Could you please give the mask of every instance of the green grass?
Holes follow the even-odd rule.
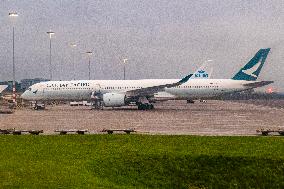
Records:
[[[284,137],[209,137],[187,136],[159,136],[137,135],[88,135],[82,136],[78,135],[56,136],[8,136],[0,135],[0,188],[284,188]]]

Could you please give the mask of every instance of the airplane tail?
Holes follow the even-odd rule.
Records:
[[[264,64],[268,54],[270,50],[270,48],[266,48],[268,49],[260,49],[250,61],[231,79],[235,80],[239,80],[254,81],[256,80]]]
[[[210,79],[212,75],[213,70],[212,63],[211,64],[212,60],[208,60],[204,62],[194,73],[192,77],[192,79]]]

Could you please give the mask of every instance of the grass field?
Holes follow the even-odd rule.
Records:
[[[0,188],[284,188],[284,137],[210,137],[188,136],[160,136],[138,135],[88,135],[82,136],[78,135],[56,136],[1,136],[0,137]]]

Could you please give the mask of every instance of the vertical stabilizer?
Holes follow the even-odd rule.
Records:
[[[212,60],[208,60],[204,62],[194,73],[192,79],[210,79],[212,76],[213,69]]]
[[[270,50],[270,48],[266,48],[268,49],[260,49],[250,61],[231,79],[238,80],[240,80],[255,81],[257,78],[264,64],[268,54]]]

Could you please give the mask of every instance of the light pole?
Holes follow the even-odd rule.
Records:
[[[49,55],[49,68],[50,76],[50,80],[52,80],[52,70],[51,55],[51,46],[52,48],[51,41],[52,35],[56,34],[55,33],[51,31],[48,31],[47,33],[49,36],[50,41],[49,50],[50,50]]]
[[[126,68],[126,64],[128,60],[129,59],[124,58],[126,59],[123,59],[123,72],[124,70],[123,74],[124,72],[123,76],[125,77],[123,77],[125,81],[126,75],[126,70],[125,66]]]
[[[207,73],[208,75],[207,79],[210,79],[212,75],[213,71],[213,67],[212,62],[215,60],[209,59],[207,60],[207,64],[208,63],[206,68],[206,64],[204,69],[208,69]]]
[[[14,34],[15,36],[15,31],[14,33],[15,27],[13,22],[12,36],[13,35],[12,39],[13,45],[12,50],[13,56],[12,60],[13,66],[12,65],[13,69],[12,67],[13,71],[13,103],[16,103],[16,88],[15,73],[15,43],[14,45],[15,40],[13,39],[15,39]],[[18,17],[18,14],[15,12],[10,12],[9,15],[10,19],[11,17],[13,21],[14,19],[12,18]]]
[[[74,49],[77,45],[75,43],[71,43],[70,45],[72,49],[72,59],[73,73],[73,80],[75,80],[75,50]]]
[[[89,59],[88,63],[89,77],[89,81],[91,78],[90,73],[91,75],[90,70],[90,58],[92,54],[92,51],[87,51],[86,53],[88,56],[88,61]]]

